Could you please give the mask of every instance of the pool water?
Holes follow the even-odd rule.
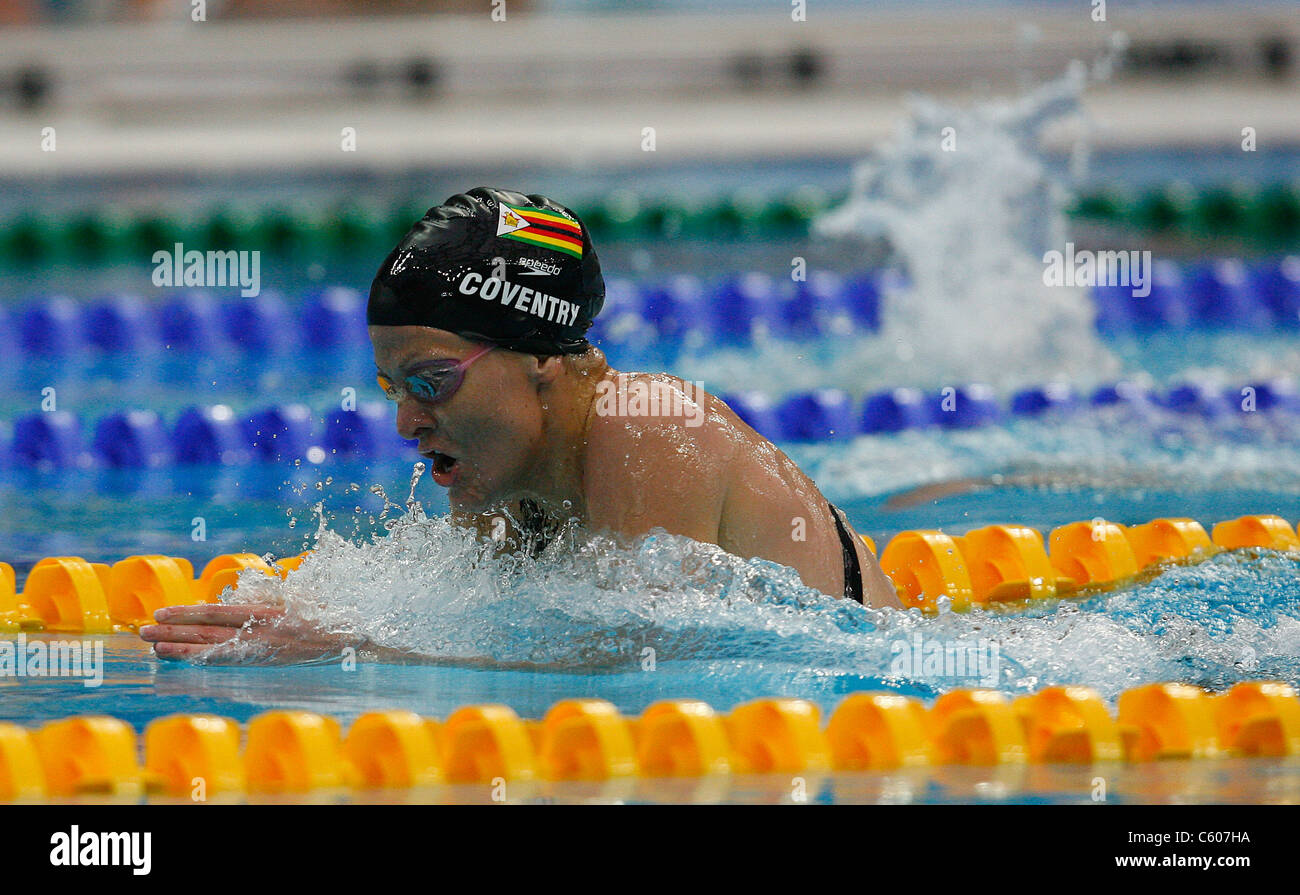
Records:
[[[432,659],[427,665],[233,667],[162,663],[133,634],[106,636],[104,685],[92,689],[66,680],[0,678],[0,718],[28,725],[81,713],[112,714],[141,729],[152,719],[177,712],[212,712],[244,721],[268,709],[306,709],[349,721],[368,710],[397,707],[440,718],[466,704],[501,702],[534,719],[562,698],[605,698],[629,716],[667,697],[702,699],[721,712],[761,696],[811,699],[827,717],[848,693],[886,689],[926,701],[958,687],[986,686],[1015,697],[1057,684],[1091,685],[1112,705],[1123,690],[1154,681],[1182,681],[1221,691],[1242,680],[1300,681],[1300,555],[1240,550],[1168,569],[1116,591],[1009,611],[874,611],[807,590],[792,571],[659,532],[631,544],[597,538],[528,561],[491,560],[444,520],[446,495],[413,470],[410,454],[389,459],[258,462],[228,466],[176,465],[153,469],[0,469],[0,558],[15,565],[20,590],[31,565],[44,556],[71,555],[108,563],[132,554],[162,553],[202,564],[220,553],[313,554],[283,581],[245,572],[235,599],[281,599],[324,625]],[[805,339],[759,333],[730,346],[687,334],[667,347],[656,335],[605,327],[598,340],[617,368],[664,368],[717,394],[760,392],[772,397],[831,385],[854,396],[902,385],[930,390],[984,381],[1000,390],[1064,380],[1081,392],[1125,377],[1162,389],[1186,378],[1211,378],[1222,388],[1292,374],[1298,361],[1294,333],[1212,331],[1104,337],[1095,329],[1087,290],[1046,290],[1035,259],[1063,228],[1051,171],[1034,145],[1040,109],[1070,95],[1057,89],[1015,110],[962,112],[965,139],[1003,161],[986,169],[931,159],[917,135],[903,135],[855,176],[852,197],[797,251],[852,272],[858,238],[888,241],[911,289],[885,298],[879,327]],[[940,427],[781,445],[880,547],[904,529],[938,528],[955,535],[989,524],[1018,523],[1041,530],[1099,517],[1127,524],[1187,515],[1206,525],[1250,513],[1300,517],[1300,416],[1286,412],[1196,415],[1153,406],[1082,407],[965,430]],[[320,423],[349,386],[375,400],[368,346],[362,338],[330,352],[297,347],[197,355],[166,350],[129,356],[91,353],[60,358],[0,357],[2,425],[28,410],[47,385],[87,419],[112,410],[147,407],[169,420],[189,405],[223,403],[242,413],[270,404],[305,402]],[[817,801],[1089,801],[1093,774],[1086,769],[941,768],[922,774],[836,776],[811,787]],[[1285,761],[1135,765],[1108,771],[1114,800],[1296,801],[1300,775]],[[685,248],[668,242],[611,251],[605,269],[645,279],[686,267],[703,278],[753,269],[788,272],[792,246],[760,243],[738,247],[704,242]],[[978,647],[989,661],[976,669],[917,670],[906,661],[919,643]],[[782,800],[790,781],[738,781],[720,798]],[[354,259],[328,269],[336,283],[364,289],[367,261]],[[99,271],[98,287],[113,288],[143,271]]]

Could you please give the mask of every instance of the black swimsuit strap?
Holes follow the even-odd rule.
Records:
[[[829,507],[836,526],[842,547],[845,583],[845,596],[861,604],[864,603],[864,596],[861,569],[853,537],[847,530],[836,507],[828,502]]]

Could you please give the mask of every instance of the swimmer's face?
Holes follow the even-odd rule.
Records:
[[[397,404],[396,427],[402,438],[418,440],[418,450],[427,457],[434,482],[447,488],[452,508],[469,512],[482,512],[526,489],[531,472],[540,460],[545,416],[538,390],[553,378],[551,366],[532,356],[496,349],[479,358],[466,369],[461,385],[446,402],[431,406],[404,392]],[[369,331],[377,367],[391,382],[400,383],[419,365],[432,360],[462,361],[483,346],[451,333],[424,326],[370,326]]]

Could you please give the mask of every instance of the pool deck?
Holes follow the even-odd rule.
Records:
[[[110,26],[90,29],[0,31],[0,57],[13,65],[40,65],[52,84],[46,104],[28,111],[0,105],[0,170],[10,177],[266,169],[391,170],[430,165],[559,163],[573,166],[862,153],[894,132],[904,117],[906,91],[919,91],[948,101],[1014,93],[1020,76],[1036,84],[1063,72],[1071,59],[1097,60],[1110,38],[1121,32],[1150,60],[1179,47],[1207,47],[1220,61],[1169,72],[1147,63],[1088,90],[1084,103],[1097,147],[1239,146],[1243,127],[1254,127],[1261,145],[1300,142],[1300,70],[1267,73],[1258,48],[1262,39],[1300,48],[1300,10],[1278,5],[1252,9],[1209,5],[1175,17],[1168,10],[1131,18],[1115,10],[1110,23],[1091,23],[1085,11],[948,9],[928,15],[902,10],[814,15],[805,24],[753,14],[566,17],[526,17],[495,24],[482,17],[392,18],[363,21]],[[40,149],[45,127],[55,127],[56,152]],[[343,128],[355,128],[355,151],[343,150]],[[655,129],[655,150],[643,149],[643,128]],[[1066,146],[1073,137],[1067,127],[1048,140]]]

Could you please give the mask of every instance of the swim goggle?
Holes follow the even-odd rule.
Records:
[[[473,362],[493,350],[497,346],[488,344],[459,362],[448,359],[428,361],[411,369],[401,383],[394,383],[381,372],[377,372],[377,382],[388,400],[398,402],[408,395],[426,404],[434,405],[443,403],[450,399],[461,386],[466,370]]]

